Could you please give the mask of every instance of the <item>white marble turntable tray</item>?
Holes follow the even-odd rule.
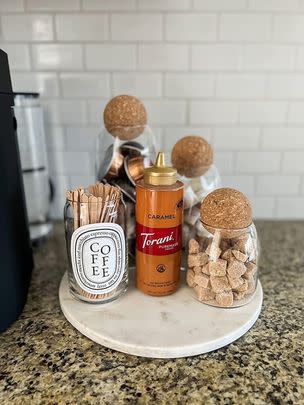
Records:
[[[184,283],[175,294],[164,297],[153,297],[143,294],[131,284],[126,294],[114,302],[96,305],[81,302],[73,298],[69,292],[67,275],[65,274],[62,279],[59,291],[59,296],[61,308],[68,321],[83,334],[92,340],[102,345],[115,350],[134,355],[155,358],[176,358],[196,355],[212,351],[229,344],[245,334],[253,325],[260,314],[263,297],[262,287],[259,281],[257,289],[251,301],[243,307],[222,309],[206,305],[194,299],[188,287]]]

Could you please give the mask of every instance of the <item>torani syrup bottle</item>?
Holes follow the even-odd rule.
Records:
[[[155,296],[163,296],[175,292],[179,284],[182,241],[183,197],[183,183],[177,180],[177,174],[175,169],[165,165],[164,155],[161,151],[157,157],[155,165],[144,170],[144,178],[136,186],[136,286],[144,293]]]

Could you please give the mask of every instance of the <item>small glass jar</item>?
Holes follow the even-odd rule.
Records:
[[[234,230],[213,228],[204,224],[199,219],[193,228],[188,248],[189,250],[188,256],[187,283],[192,289],[193,294],[195,298],[202,302],[213,306],[222,307],[237,307],[245,305],[250,301],[254,294],[257,286],[258,278],[258,269],[259,247],[257,232],[254,223],[245,228]]]
[[[77,299],[91,303],[105,303],[117,299],[127,290],[128,282],[128,252],[126,240],[126,224],[125,205],[121,197],[116,206],[111,202],[93,202],[89,200],[85,202],[74,201],[67,199],[64,210],[64,216],[66,243],[69,264],[68,269],[68,277],[71,294]]]

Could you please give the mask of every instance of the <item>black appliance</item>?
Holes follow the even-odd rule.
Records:
[[[12,89],[7,54],[0,49],[0,188],[1,192],[0,205],[0,326],[0,332],[4,331],[10,324],[16,320],[23,309],[26,299],[33,266],[33,261],[25,204],[22,175],[16,131],[17,123],[13,113],[14,97]]]

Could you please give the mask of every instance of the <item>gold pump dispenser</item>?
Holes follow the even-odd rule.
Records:
[[[175,168],[168,166],[166,166],[165,161],[165,157],[163,152],[159,152],[154,165],[145,169],[144,170],[144,183],[157,186],[160,185],[172,185],[176,183],[177,179],[177,172]]]

